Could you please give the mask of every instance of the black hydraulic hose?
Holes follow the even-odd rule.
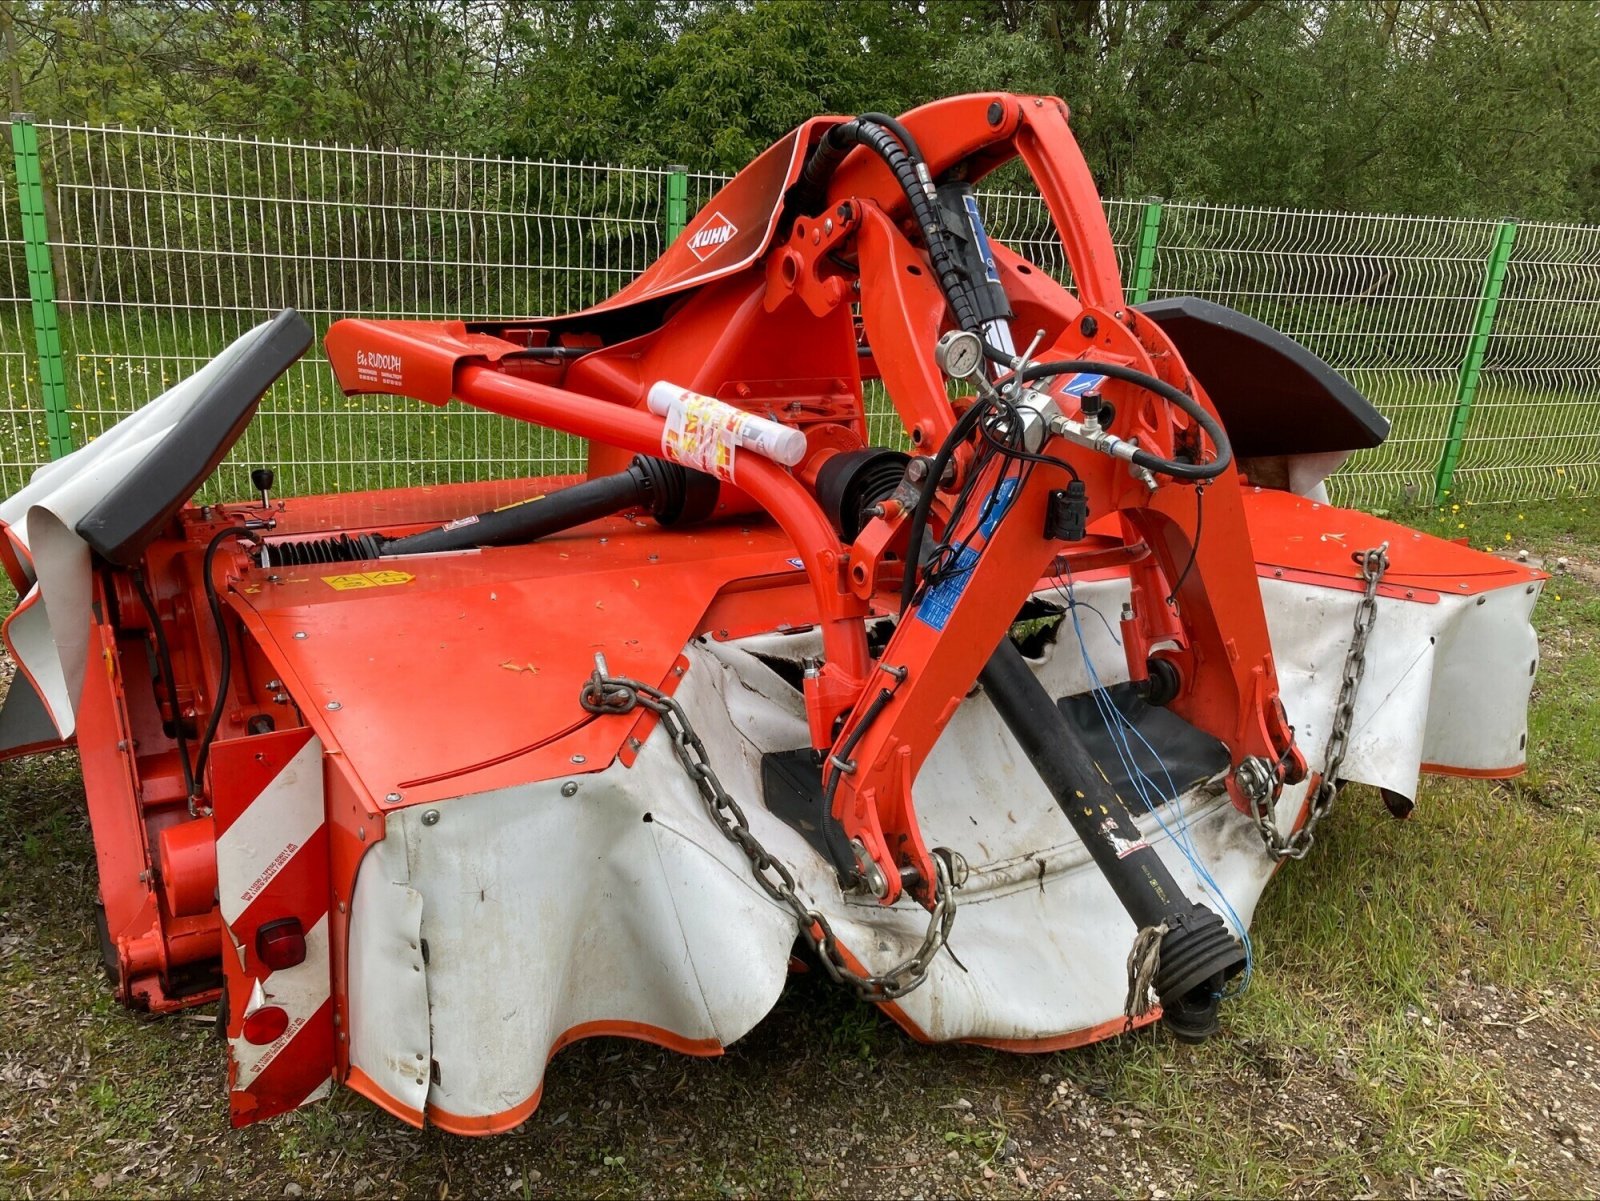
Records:
[[[1070,372],[1097,374],[1131,383],[1162,398],[1180,409],[1197,422],[1216,447],[1217,457],[1208,463],[1192,464],[1163,459],[1138,449],[1133,450],[1132,462],[1153,472],[1190,480],[1207,480],[1215,478],[1228,469],[1233,459],[1232,445],[1220,423],[1191,396],[1153,375],[1122,365],[1091,360],[1061,360],[1029,364],[1020,374],[1019,383]],[[1013,359],[992,347],[985,348],[991,358],[1008,365]]]
[[[958,420],[932,460],[928,477],[924,480],[912,513],[908,534],[908,545],[902,582],[900,612],[905,613],[914,597],[920,568],[920,552],[933,501],[939,489],[939,482],[957,447],[964,441],[983,414],[986,403],[980,400],[974,402]]]
[[[877,112],[866,112],[859,114],[859,119],[883,126],[895,134],[913,160],[918,163],[925,162],[921,149],[911,132],[902,122],[890,115]]]
[[[983,325],[969,288],[969,283],[956,258],[946,243],[938,209],[922,159],[902,143],[892,128],[865,117],[859,117],[830,128],[804,166],[799,187],[811,198],[821,198],[834,171],[854,146],[865,146],[879,156],[895,177],[910,204],[924,238],[937,281],[960,328],[977,332]]]
[[[173,714],[174,737],[186,790],[186,798],[193,799],[196,794],[194,767],[189,758],[185,721],[178,704],[176,679],[168,641],[153,598],[142,571],[136,568],[132,573],[135,588],[151,625],[156,649],[157,663]]]
[[[204,788],[205,770],[211,747],[219,727],[231,681],[232,661],[231,643],[220,600],[213,578],[213,569],[216,553],[224,541],[232,537],[250,537],[250,531],[240,527],[231,527],[218,532],[207,545],[202,565],[203,584],[219,643],[220,671],[210,715],[200,743],[191,784],[191,800],[198,799],[198,790]]]
[[[649,488],[637,473],[628,471],[601,477],[495,511],[483,513],[434,529],[386,542],[378,552],[383,557],[442,552],[476,547],[525,543],[616,513],[645,499]]]

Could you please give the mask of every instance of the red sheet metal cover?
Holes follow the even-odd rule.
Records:
[[[666,533],[619,516],[531,546],[331,565],[253,572],[230,598],[331,752],[340,752],[379,805],[410,805],[552,776],[600,770],[616,757],[637,715],[592,719],[579,705],[579,688],[602,653],[611,672],[660,684],[718,594],[732,580],[796,575],[791,545],[774,526],[725,526]]]

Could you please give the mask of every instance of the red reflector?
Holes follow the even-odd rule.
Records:
[[[256,1045],[263,1045],[273,1042],[283,1034],[288,1026],[289,1018],[286,1010],[278,1006],[268,1006],[257,1010],[244,1018],[242,1026],[243,1037],[249,1042]]]
[[[255,942],[258,957],[269,969],[276,970],[296,966],[306,959],[306,942],[303,926],[298,918],[289,917],[266,923],[258,928]]]

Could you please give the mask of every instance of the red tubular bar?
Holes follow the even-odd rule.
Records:
[[[842,586],[839,540],[811,494],[789,471],[756,454],[746,453],[737,459],[734,484],[764,508],[791,539],[809,577],[821,619],[827,673],[833,686],[847,690],[852,701],[871,667],[862,623],[869,609]],[[505,374],[494,368],[466,363],[456,370],[454,390],[458,398],[486,411],[553,428],[641,454],[660,456],[665,420],[647,412]]]

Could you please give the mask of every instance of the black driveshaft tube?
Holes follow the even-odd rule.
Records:
[[[1244,950],[1216,913],[1187,899],[1157,853],[1146,844],[1125,803],[1113,790],[1085,745],[1009,638],[1003,639],[979,677],[986,694],[1056,800],[1125,910],[1140,930],[1167,925],[1153,986],[1163,1005],[1165,1021],[1177,1036],[1193,1042],[1202,1040],[1217,1030],[1216,1015],[1223,984],[1245,967]]]
[[[664,525],[706,518],[716,501],[717,484],[713,478],[655,458],[638,456],[624,472],[591,480],[504,508],[451,522],[441,527],[385,542],[379,552],[383,557],[442,552],[476,547],[520,544],[533,541],[630,508],[643,508]]]

